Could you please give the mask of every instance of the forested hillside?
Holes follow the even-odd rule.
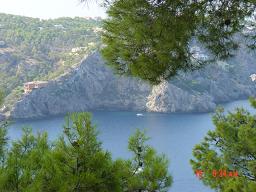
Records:
[[[36,80],[51,80],[67,72],[69,68],[80,62],[81,59],[91,51],[99,46],[100,39],[101,23],[101,19],[69,18],[63,18],[51,20],[40,20],[40,19],[4,14],[0,14],[0,88],[4,90],[7,96],[7,102],[11,102],[21,95],[23,90],[20,86],[25,82]]]

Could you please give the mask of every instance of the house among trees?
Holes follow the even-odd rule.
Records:
[[[54,27],[60,29],[64,29],[64,26],[61,24],[57,24],[55,25],[54,26]]]
[[[71,52],[74,53],[81,52],[79,51],[84,51],[88,48],[86,47],[75,47],[77,48],[72,48]]]
[[[103,32],[104,31],[102,27],[94,27],[93,29],[94,33]]]
[[[24,93],[26,94],[30,93],[33,89],[36,89],[41,88],[46,86],[48,82],[46,81],[35,81],[31,82],[28,82],[24,84]]]

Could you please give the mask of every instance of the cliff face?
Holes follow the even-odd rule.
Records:
[[[159,112],[205,112],[213,110],[216,106],[213,102],[211,97],[205,94],[200,94],[195,92],[193,93],[189,92],[178,87],[172,84],[167,82],[164,82],[159,85],[153,87],[151,92],[147,99],[147,101],[146,106],[148,111]]]
[[[205,112],[214,110],[218,103],[244,98],[256,94],[256,87],[249,77],[250,74],[256,72],[256,66],[254,62],[256,55],[249,54],[245,51],[241,50],[236,57],[227,62],[219,62],[216,64],[208,66],[201,70],[190,73],[183,73],[169,82],[164,82],[157,86],[151,86],[139,80],[125,77],[116,77],[112,72],[104,63],[99,54],[95,53],[84,59],[80,65],[68,74],[61,77],[54,81],[49,82],[48,86],[35,90],[31,93],[23,97],[15,106],[11,112],[11,117],[16,118],[35,118],[53,115],[64,114],[68,112],[95,110],[124,110],[143,111],[166,112]]]
[[[98,53],[95,53],[84,60],[79,67],[73,70],[72,72],[61,77],[58,80],[49,82],[48,86],[44,88],[35,90],[30,94],[25,96],[20,102],[18,102],[11,113],[11,116],[15,118],[30,118],[61,114],[68,112],[94,110],[146,110],[145,104],[147,100],[147,96],[150,92],[150,86],[142,83],[142,82],[126,78],[119,78],[114,76],[109,68],[105,67],[103,62]]]

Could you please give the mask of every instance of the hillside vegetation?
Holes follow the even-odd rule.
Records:
[[[36,80],[51,80],[67,72],[70,68],[75,66],[86,55],[91,51],[98,48],[100,44],[100,37],[101,25],[102,21],[98,19],[72,18],[62,18],[51,20],[40,20],[40,19],[4,14],[0,14],[0,88],[6,92],[7,97],[5,102],[13,102],[21,95],[23,90],[21,86],[26,82]]]

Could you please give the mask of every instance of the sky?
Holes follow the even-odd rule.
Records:
[[[99,16],[104,18],[106,16],[104,8],[101,7],[95,3],[91,2],[88,4],[82,4],[77,0],[0,0],[0,13],[5,13],[25,16],[38,18],[45,19],[51,19],[61,17],[73,17],[77,16],[84,17],[89,17],[87,16],[94,17]]]

